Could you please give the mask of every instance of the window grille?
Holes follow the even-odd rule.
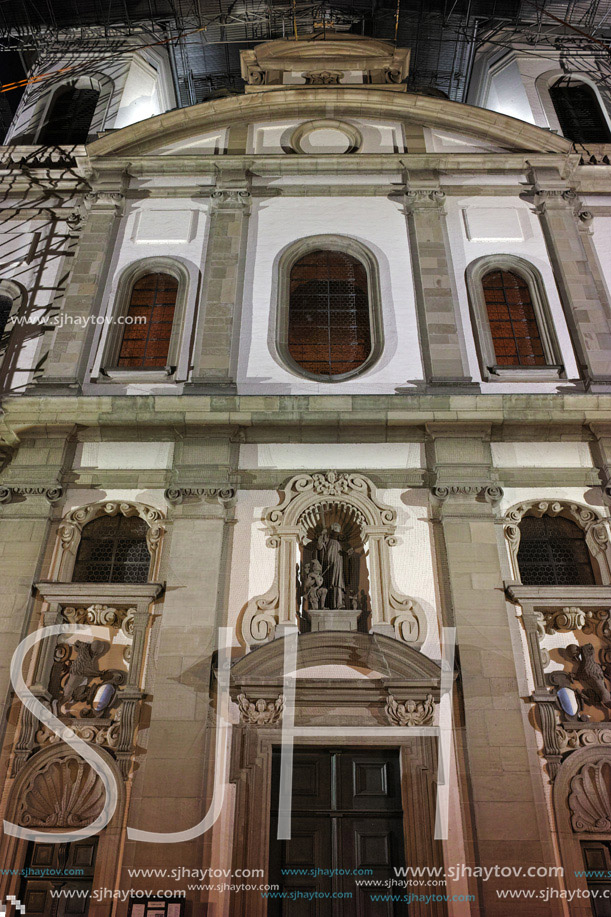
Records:
[[[495,355],[496,364],[509,366],[524,365],[546,365],[547,361],[544,350],[528,284],[521,276],[512,272],[501,270],[494,270],[483,276],[482,283]]]
[[[146,540],[147,525],[144,520],[138,517],[128,517],[119,515],[111,517],[101,517],[87,524],[83,529],[72,578],[74,582],[117,583],[144,583],[148,581],[150,562],[150,555]]]
[[[173,276],[163,273],[150,273],[140,278],[133,286],[127,314],[127,319],[144,318],[144,323],[126,323],[119,353],[118,366],[126,368],[148,368],[163,367],[167,365],[171,335],[178,289],[178,281]]]
[[[87,142],[93,118],[99,97],[99,91],[93,88],[78,88],[74,85],[59,90],[53,101],[45,124],[41,133],[39,142],[44,145],[62,145],[83,144]]]
[[[298,260],[291,269],[288,333],[288,352],[295,362],[308,373],[322,377],[337,377],[357,370],[371,354],[371,335],[367,272],[363,264],[355,258],[345,253],[328,250],[311,251]]]
[[[520,524],[520,540],[518,552],[518,563],[522,584],[527,585],[595,585],[595,579],[590,556],[583,531],[577,524],[563,517],[552,517],[545,515],[539,518],[532,516],[524,516]]]
[[[611,133],[593,88],[587,84],[577,80],[571,81],[563,78],[550,88],[550,96],[564,136],[578,143],[606,143],[611,142]]]

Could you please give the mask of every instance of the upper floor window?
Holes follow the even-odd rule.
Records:
[[[548,89],[562,132],[567,138],[580,143],[606,143],[611,142],[611,132],[594,89],[586,83],[570,77],[563,77]]]
[[[117,362],[118,367],[127,369],[162,368],[167,365],[178,290],[178,280],[169,274],[160,272],[145,274],[133,284],[126,317],[124,330]]]
[[[546,365],[547,361],[545,356],[540,332],[531,297],[529,287],[524,278],[513,272],[502,270],[495,270],[487,273],[482,279],[482,283],[494,349],[495,363],[500,366],[533,365]]]
[[[522,584],[536,586],[555,586],[594,585],[596,581],[584,531],[574,522],[562,516],[543,515],[540,517],[525,515],[520,522],[520,538],[517,558]]]
[[[372,353],[372,341],[368,276],[365,264],[351,255],[339,250],[320,249],[310,251],[293,263],[290,269],[287,352],[294,362],[309,375],[326,380],[338,380],[362,367]]]
[[[93,118],[100,94],[99,90],[92,85],[79,86],[77,83],[60,87],[53,98],[47,116],[39,137],[39,143],[43,145],[62,145],[83,144],[87,142]]]
[[[475,337],[480,359],[482,378],[487,381],[554,381],[563,376],[564,369],[543,281],[540,274],[532,264],[519,257],[502,254],[482,257],[471,263],[465,273],[476,333]]]
[[[147,523],[138,516],[125,516],[120,513],[116,515],[99,517],[88,523],[83,527],[72,577],[73,582],[92,583],[146,583],[148,579],[151,557],[147,544]]]

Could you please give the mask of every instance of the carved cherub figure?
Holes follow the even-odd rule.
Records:
[[[323,584],[323,580],[322,569],[319,561],[313,560],[305,566],[304,594],[308,605],[308,609],[312,610],[316,610],[324,607],[327,591]]]

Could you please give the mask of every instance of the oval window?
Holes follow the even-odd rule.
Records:
[[[290,274],[290,285],[288,335],[288,352],[293,361],[308,374],[325,379],[333,379],[353,373],[365,363],[371,354],[372,344],[367,270],[359,260],[342,252],[330,250],[316,250],[308,253],[293,264]]]

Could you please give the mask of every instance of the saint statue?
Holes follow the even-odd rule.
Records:
[[[340,523],[332,523],[329,528],[323,529],[317,540],[318,557],[323,569],[324,581],[330,595],[331,608],[342,610],[345,606],[345,585],[343,563],[343,554],[340,541],[341,527]]]

